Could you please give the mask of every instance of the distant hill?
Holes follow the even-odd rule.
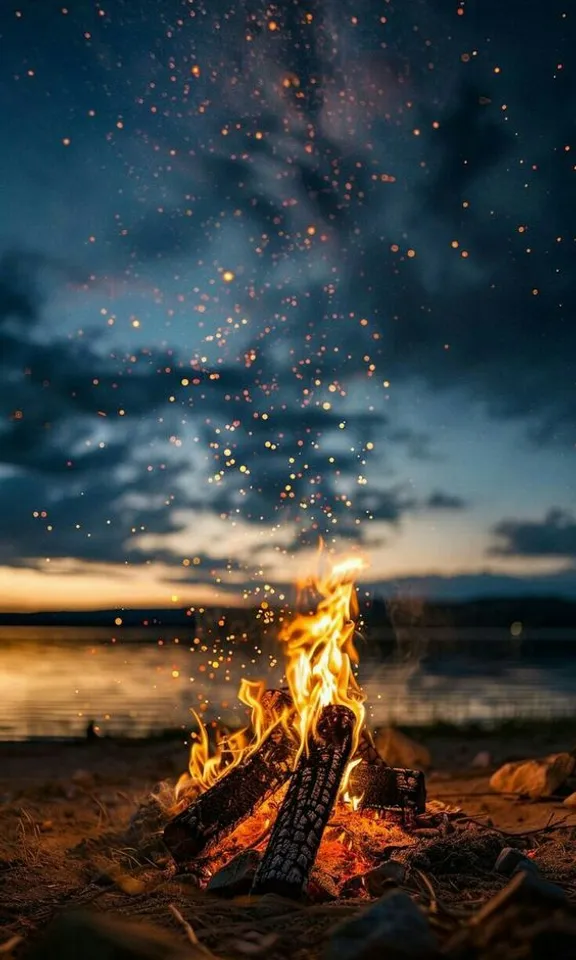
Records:
[[[88,611],[46,611],[34,613],[0,613],[0,626],[58,626],[81,627],[111,627],[118,630],[124,627],[143,627],[152,626],[177,627],[181,626],[194,629],[195,617],[189,608],[170,608],[163,609],[115,609]]]
[[[374,599],[365,615],[366,622],[374,625],[387,626],[393,629],[400,627],[456,628],[498,628],[509,629],[513,623],[521,624],[524,629],[576,629],[576,601],[553,597],[525,597],[511,598],[487,597],[467,601],[450,603],[419,601],[401,598],[390,601]]]
[[[482,598],[461,602],[433,602],[403,598],[388,600],[375,597],[371,602],[361,604],[363,619],[368,627],[389,628],[393,633],[400,628],[438,628],[442,629],[477,628],[495,628],[509,631],[513,624],[521,624],[523,630],[553,629],[576,630],[576,602],[555,597]],[[186,627],[193,630],[197,619],[190,608],[170,608],[156,609],[113,609],[90,611],[69,611],[26,613],[0,613],[0,626],[55,626],[110,627],[116,629],[132,627]],[[217,607],[218,612],[225,613],[228,624],[234,621],[245,623],[254,621],[255,609],[246,608],[232,609]]]

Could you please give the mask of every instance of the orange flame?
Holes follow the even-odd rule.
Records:
[[[190,753],[188,773],[181,776],[176,786],[176,798],[182,793],[202,793],[210,787],[223,775],[243,760],[258,747],[274,725],[278,722],[279,717],[267,717],[261,701],[266,688],[262,681],[250,681],[242,678],[237,698],[251,709],[251,718],[249,726],[233,733],[225,735],[216,730],[215,743],[215,750],[212,754],[207,728],[195,710],[191,711],[198,725],[197,739],[192,745]]]
[[[309,738],[317,736],[317,725],[323,708],[331,704],[338,704],[349,707],[356,719],[352,754],[356,750],[364,721],[364,696],[352,671],[352,664],[359,660],[353,641],[355,626],[353,617],[357,614],[357,604],[353,581],[365,565],[361,557],[344,558],[313,579],[301,584],[301,588],[311,587],[321,598],[314,614],[298,614],[281,634],[280,639],[286,646],[287,659],[286,677],[296,712],[296,727],[300,753],[306,749]]]
[[[191,748],[188,773],[181,777],[176,788],[176,795],[204,792],[230,770],[248,757],[258,748],[274,727],[281,723],[296,740],[298,747],[297,758],[307,748],[310,738],[317,736],[317,725],[323,708],[331,704],[340,704],[349,708],[355,717],[354,735],[351,757],[356,750],[364,723],[364,695],[352,671],[352,664],[359,660],[353,642],[357,604],[354,586],[355,578],[365,565],[360,557],[350,557],[333,564],[321,563],[319,575],[299,584],[300,591],[312,590],[320,599],[314,612],[297,614],[279,635],[287,657],[286,678],[292,700],[292,708],[285,707],[272,716],[263,706],[264,682],[241,680],[238,699],[251,709],[251,721],[248,727],[228,735],[216,734],[215,750],[211,752],[208,731],[199,716],[192,710],[200,732]],[[350,773],[359,760],[351,760],[343,780],[341,793],[346,791]]]

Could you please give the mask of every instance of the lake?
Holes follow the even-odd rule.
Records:
[[[0,740],[81,736],[91,719],[106,733],[141,736],[171,728],[191,726],[191,707],[208,718],[236,724],[243,715],[235,697],[240,677],[263,678],[271,685],[281,682],[282,655],[273,639],[227,626],[224,633],[206,625],[198,627],[195,635],[170,631],[130,629],[114,632],[105,628],[0,628]],[[443,649],[442,638],[436,638],[430,649],[420,637],[413,650],[380,658],[374,657],[370,642],[363,644],[359,677],[368,696],[369,714],[375,727],[390,722],[416,724],[440,719],[455,722],[496,720],[509,717],[550,717],[576,714],[576,645],[567,638],[548,650],[546,638],[526,650],[518,643],[492,645],[482,636],[463,638],[461,651],[453,638]]]

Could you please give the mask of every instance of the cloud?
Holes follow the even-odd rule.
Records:
[[[279,31],[268,31],[263,15],[238,5],[216,31],[212,19],[198,17],[159,42],[157,19],[137,14],[139,42],[111,18],[89,61],[75,49],[68,86],[75,105],[98,100],[94,126],[73,139],[77,168],[86,156],[101,171],[93,218],[73,217],[102,226],[89,269],[74,271],[63,261],[13,248],[0,259],[0,450],[6,504],[13,502],[21,482],[22,500],[48,510],[52,531],[15,510],[23,526],[20,554],[33,560],[51,544],[55,556],[149,560],[132,542],[143,525],[161,534],[175,531],[174,507],[290,529],[295,546],[323,534],[366,540],[373,520],[394,527],[411,510],[463,508],[461,498],[439,491],[418,504],[393,470],[397,447],[414,457],[432,456],[430,439],[407,429],[388,409],[397,382],[481,404],[496,418],[517,418],[540,440],[563,440],[574,428],[575,293],[572,282],[572,212],[565,201],[574,180],[571,161],[558,149],[559,131],[570,130],[572,96],[559,103],[553,124],[544,113],[555,88],[523,50],[516,60],[518,92],[503,111],[500,79],[486,72],[484,57],[465,64],[453,57],[452,39],[424,47],[421,36],[455,36],[461,50],[473,49],[465,17],[446,20],[433,3],[421,9],[427,28],[416,33],[410,4],[387,11],[388,23],[355,24],[353,3],[341,3],[312,4],[310,23],[288,4]],[[51,287],[110,273],[136,285],[152,266],[160,272],[150,287],[163,306],[156,339],[166,337],[164,309],[182,331],[177,349],[120,349],[117,330],[69,338],[42,320]],[[11,555],[17,560],[16,534],[7,512]],[[65,49],[70,41],[55,31],[51,51]],[[53,165],[57,191],[70,168]],[[493,14],[478,11],[480,31]],[[542,42],[550,53],[554,37],[544,35]],[[62,30],[78,27],[71,13]],[[120,99],[124,127],[116,127]]]
[[[183,530],[182,510],[241,520],[266,528],[293,527],[295,548],[328,532],[361,541],[367,519],[396,524],[414,503],[398,482],[367,487],[364,476],[371,439],[388,429],[394,442],[405,442],[395,437],[384,413],[336,399],[325,401],[326,391],[302,393],[291,355],[273,360],[263,348],[257,362],[207,369],[194,360],[186,366],[174,352],[169,357],[148,349],[106,358],[99,352],[97,339],[89,334],[82,339],[44,338],[42,315],[45,292],[43,271],[54,268],[49,260],[12,250],[0,258],[0,406],[3,416],[0,432],[0,488],[2,536],[0,562],[44,566],[46,558],[75,558],[93,563],[178,563],[181,558],[168,549],[146,549],[137,542],[146,534],[168,535]],[[190,432],[197,430],[198,447],[190,444]],[[58,278],[67,271],[58,265]],[[267,378],[274,368],[273,386]]]
[[[576,516],[572,513],[556,507],[551,509],[541,521],[503,520],[493,529],[498,541],[491,551],[495,554],[505,556],[544,557],[554,557],[570,559],[576,564]]]
[[[435,491],[427,498],[425,506],[432,510],[463,510],[467,505],[467,501],[462,497],[442,491]]]
[[[91,339],[79,345],[67,339],[41,339],[41,316],[47,271],[59,278],[67,274],[62,265],[42,256],[21,251],[9,251],[0,258],[0,504],[0,563],[40,565],[47,558],[75,558],[96,562],[121,562],[144,559],[132,542],[142,531],[169,533],[179,528],[170,507],[178,502],[178,483],[183,467],[177,458],[161,457],[170,444],[160,431],[150,438],[150,424],[141,415],[168,404],[169,381],[175,382],[175,374],[158,373],[158,358],[143,356],[142,371],[116,369],[98,353]],[[144,439],[156,441],[156,447],[143,452]],[[125,406],[127,417],[118,417],[118,409]],[[117,414],[112,424],[108,414]]]

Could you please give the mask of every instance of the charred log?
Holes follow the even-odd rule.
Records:
[[[372,736],[365,726],[361,733],[359,743],[356,751],[352,760],[358,759],[368,764],[376,764],[387,768],[388,764],[380,755],[374,743]]]
[[[349,791],[353,795],[361,797],[359,810],[370,810],[410,812],[417,814],[425,812],[426,796],[425,776],[421,771],[390,767],[383,763],[360,763],[353,770],[350,777]]]
[[[257,750],[237,766],[233,768],[166,825],[164,832],[164,840],[176,862],[181,863],[189,861],[200,854],[203,850],[224,837],[283,785],[291,774],[296,753],[296,746],[281,725],[276,725],[268,735]],[[281,691],[266,691],[262,702],[268,721],[272,723],[289,701]]]
[[[252,889],[253,894],[273,893],[294,899],[301,896],[317,854],[323,832],[330,817],[351,752],[355,718],[347,706],[331,705],[324,708],[318,723],[318,739],[310,738],[307,752],[303,753],[292,776],[284,801],[278,815],[263,859],[257,871]]]

